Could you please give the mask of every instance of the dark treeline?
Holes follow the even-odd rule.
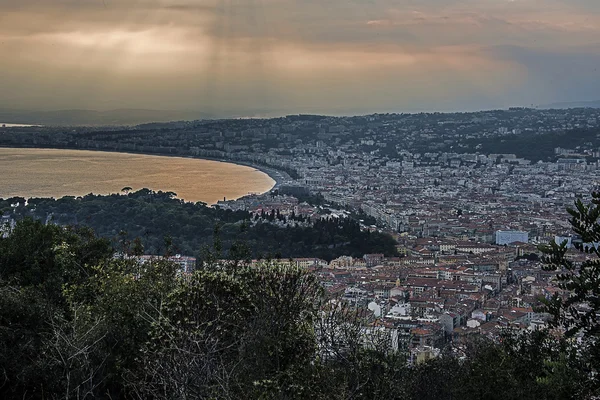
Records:
[[[454,150],[460,152],[479,152],[483,154],[488,154],[492,153],[501,154],[506,153],[511,154],[515,154],[519,157],[534,161],[550,161],[556,159],[555,148],[559,147],[570,149],[574,149],[578,146],[582,146],[586,148],[594,147],[595,148],[600,147],[600,129],[596,128],[580,128],[562,132],[539,134],[529,133],[514,134],[503,136],[499,136],[488,138],[469,139],[464,142],[465,147],[455,147]]]
[[[277,226],[269,221],[277,218],[254,219],[249,212],[224,210],[207,206],[203,203],[185,202],[175,198],[172,192],[155,192],[145,188],[136,192],[120,195],[88,195],[79,198],[65,197],[56,200],[45,198],[30,199],[26,206],[23,198],[0,199],[0,212],[10,213],[18,219],[29,216],[44,221],[48,220],[60,225],[87,226],[93,229],[99,236],[112,239],[116,242],[129,241],[139,238],[147,254],[164,254],[166,237],[172,244],[171,252],[199,256],[204,247],[214,243],[215,226],[219,227],[219,234],[224,250],[229,249],[234,243],[243,242],[252,250],[251,256],[255,258],[272,257],[317,257],[330,260],[341,255],[360,257],[369,253],[382,253],[388,256],[397,255],[395,240],[389,235],[377,232],[361,231],[358,221],[351,219],[321,219],[312,224],[291,224],[287,226]],[[21,204],[15,208],[10,205]]]
[[[207,264],[189,276],[178,276],[173,265],[160,259],[141,265],[131,258],[114,258],[109,240],[96,238],[88,229],[63,228],[24,218],[5,238],[0,238],[0,399],[386,399],[583,399],[597,392],[597,352],[577,350],[570,341],[556,339],[546,331],[504,336],[500,344],[482,340],[471,341],[459,352],[445,351],[440,357],[409,368],[402,345],[397,352],[385,330],[363,329],[374,321],[328,299],[314,276],[300,269],[268,263],[251,269],[233,262],[227,265]]]

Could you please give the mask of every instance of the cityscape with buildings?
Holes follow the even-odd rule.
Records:
[[[0,400],[237,400],[600,400],[600,0],[372,0],[368,1],[48,0],[0,0]]]
[[[554,272],[542,271],[539,245],[567,242],[568,247],[579,239],[571,234],[566,210],[577,198],[587,201],[600,182],[600,109],[540,110],[517,108],[485,112],[445,114],[379,114],[357,117],[332,117],[301,115],[265,120],[246,119],[149,124],[132,127],[94,128],[24,127],[0,130],[0,145],[103,150],[219,159],[256,166],[275,177],[277,186],[266,194],[250,194],[239,199],[218,201],[216,207],[251,212],[253,221],[267,221],[266,214],[277,212],[278,218],[270,220],[272,224],[308,224],[318,218],[348,218],[351,212],[359,216],[362,229],[383,231],[394,235],[400,257],[386,257],[382,254],[366,254],[362,257],[341,256],[332,260],[297,258],[280,261],[312,270],[331,296],[338,296],[362,311],[375,323],[390,329],[409,346],[416,361],[432,357],[449,341],[459,346],[462,339],[477,334],[496,339],[503,328],[534,330],[546,325],[549,315],[539,312],[541,300],[549,298],[560,290],[553,284]],[[174,258],[189,273],[192,257]],[[572,253],[576,262],[586,255]],[[308,217],[301,223],[290,216]],[[512,151],[494,151],[493,145]],[[522,143],[529,143],[535,148],[524,148]]]

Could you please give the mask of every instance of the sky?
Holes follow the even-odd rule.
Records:
[[[0,0],[0,108],[47,110],[136,108],[170,110],[190,110],[222,114],[255,116],[264,113],[295,113],[360,114],[374,112],[455,111],[537,105],[555,102],[600,100],[600,0],[13,0]]]

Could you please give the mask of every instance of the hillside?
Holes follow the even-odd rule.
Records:
[[[225,252],[236,243],[242,243],[251,249],[251,256],[257,258],[269,256],[285,257],[317,257],[329,260],[345,254],[359,258],[368,253],[383,253],[389,256],[396,256],[395,240],[389,235],[376,232],[362,231],[358,222],[350,219],[321,219],[310,223],[300,216],[288,221],[270,215],[265,218],[253,218],[248,212],[225,210],[209,207],[202,203],[190,203],[175,198],[172,192],[155,192],[143,189],[126,195],[88,195],[80,198],[66,197],[59,199],[30,199],[26,207],[24,199],[0,200],[0,208],[16,218],[33,217],[43,221],[50,220],[57,224],[91,227],[99,236],[109,238],[116,244],[124,240],[130,241],[139,238],[148,254],[162,254],[165,249],[165,237],[172,243],[172,251],[182,254],[200,256],[203,248],[213,244],[215,227],[219,228],[219,236]],[[14,209],[10,206],[17,203],[21,205]]]

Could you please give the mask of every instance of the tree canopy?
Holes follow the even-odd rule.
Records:
[[[223,248],[227,250],[237,242],[243,241],[248,245],[254,258],[271,256],[290,257],[317,257],[329,260],[345,254],[359,258],[368,253],[382,253],[388,256],[397,256],[395,240],[387,234],[361,230],[359,221],[351,219],[322,219],[313,223],[274,225],[281,217],[275,212],[258,221],[252,220],[251,214],[245,211],[234,211],[206,206],[205,202],[192,203],[177,199],[175,193],[143,189],[124,195],[116,194],[103,196],[90,194],[79,198],[68,196],[59,199],[45,198],[24,199],[18,198],[0,200],[0,209],[11,214],[17,218],[32,217],[43,221],[50,220],[57,224],[90,227],[100,236],[119,242],[139,239],[147,254],[163,254],[165,249],[165,236],[170,239],[173,252],[201,257],[201,249],[212,244],[214,240],[214,227],[218,225]]]
[[[141,264],[137,258],[116,254],[109,240],[96,237],[89,229],[62,227],[27,218],[21,220],[0,241],[0,399],[238,399],[584,399],[599,395],[597,335],[598,250],[593,244],[600,233],[599,216],[600,195],[595,194],[591,206],[577,202],[570,221],[583,240],[576,250],[590,256],[579,264],[566,257],[565,244],[545,247],[547,268],[560,268],[559,284],[566,292],[549,300],[547,306],[554,315],[555,330],[504,332],[500,343],[481,338],[468,341],[461,347],[447,347],[439,357],[409,366],[409,355],[402,344],[395,350],[388,328],[380,329],[376,320],[326,295],[315,275],[301,269],[268,260],[253,268],[235,260],[215,262],[219,256],[207,257],[201,268],[190,274],[181,274],[175,265],[160,257]]]

